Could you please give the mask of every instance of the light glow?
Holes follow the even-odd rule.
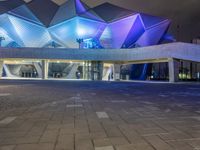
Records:
[[[81,37],[86,35],[86,30],[80,27],[78,27],[76,32],[77,32],[78,37]]]

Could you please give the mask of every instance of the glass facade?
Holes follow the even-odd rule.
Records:
[[[182,60],[178,60],[178,77],[179,81],[200,81],[200,63],[189,61]],[[168,81],[169,79],[169,73],[168,62],[165,62],[161,63],[152,63],[146,64],[147,66],[146,72],[143,80],[149,80],[164,81]],[[122,65],[121,68],[121,79],[123,80],[132,79],[141,80],[141,74],[142,74],[144,70],[142,69],[144,65],[145,64],[137,64],[135,65]],[[133,66],[137,66],[136,69],[133,69]]]
[[[200,81],[200,63],[193,62],[181,60],[179,62],[179,80],[184,81]]]

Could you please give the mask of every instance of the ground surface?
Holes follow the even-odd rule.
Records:
[[[78,81],[74,82],[66,81],[8,81],[4,80],[0,82],[0,150],[200,150],[200,84],[147,84],[143,83],[91,82]]]

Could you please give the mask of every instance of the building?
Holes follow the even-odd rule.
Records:
[[[174,41],[173,37],[167,33],[170,24],[170,20],[141,13],[119,7],[109,3],[105,3],[95,7],[91,8],[79,0],[69,0],[62,5],[58,5],[50,0],[34,0],[26,4],[21,0],[15,0],[14,2],[8,1],[0,2],[0,74],[5,78],[41,78],[45,79],[50,78],[73,79],[100,80],[169,80],[172,82],[180,80],[199,80],[200,67],[198,63],[200,60],[199,45],[194,45],[181,43],[163,44]]]
[[[198,38],[194,38],[192,41],[193,44],[199,44],[200,46],[200,37],[196,37]]]

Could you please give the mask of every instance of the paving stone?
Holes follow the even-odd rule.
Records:
[[[154,150],[154,147],[153,147],[149,144],[146,142],[142,143],[134,143],[133,145],[136,150]]]
[[[113,146],[105,146],[103,147],[95,147],[95,150],[114,150]]]
[[[200,139],[195,139],[193,140],[187,140],[186,143],[187,143],[192,146],[192,147],[197,149],[200,148]]]
[[[94,139],[104,138],[108,137],[107,136],[105,132],[89,132],[91,133],[87,132],[89,133],[76,133],[76,139],[85,139],[86,138],[95,140]]]
[[[65,107],[69,108],[80,107],[83,107],[83,105],[81,104],[70,104]]]
[[[107,136],[110,137],[122,137],[123,136],[121,131],[116,127],[115,126],[111,126],[103,125],[106,131]]]
[[[108,139],[111,141],[112,145],[116,145],[114,146],[119,145],[125,145],[130,143],[123,137],[112,137]]]
[[[125,103],[127,101],[123,100],[113,100],[109,102],[113,103]]]
[[[19,144],[34,143],[38,143],[39,142],[40,136],[23,136],[25,137],[20,137],[6,138],[1,142],[3,145]]]
[[[116,150],[136,150],[134,145],[132,144],[128,144],[126,145],[122,145],[116,146]],[[139,148],[138,150],[140,150]],[[143,150],[142,148],[141,150]],[[145,148],[145,150],[146,150],[146,149]]]
[[[72,134],[71,136],[70,134],[66,135],[62,135],[60,134],[57,141],[56,145],[55,150],[74,150],[74,141],[75,143],[74,139],[74,135]]]
[[[108,139],[110,138],[100,138],[92,140],[94,141],[94,146],[97,147],[103,147],[107,146],[112,145],[110,140]]]
[[[105,112],[96,112],[96,113],[99,119],[100,118],[101,119],[105,118],[109,118],[108,114]]]
[[[150,144],[151,142],[151,144],[155,149],[162,150],[174,150],[172,149],[174,148],[169,145],[164,141],[157,136],[146,136],[145,138]]]
[[[76,103],[88,103],[90,101],[86,100],[75,100]]]
[[[19,81],[0,81],[1,93],[10,93],[11,90],[13,95],[7,96],[2,96],[0,102],[0,122],[5,123],[0,125],[0,147],[8,148],[12,149],[12,146],[17,146],[14,150],[32,149],[65,150],[87,150],[111,146],[116,150],[177,150],[181,149],[188,150],[194,150],[199,149],[200,128],[199,123],[200,123],[198,113],[200,107],[199,98],[199,91],[193,90],[184,94],[183,89],[194,88],[199,85],[187,84],[154,84],[132,83],[113,82],[108,84],[103,82],[74,82],[68,81],[62,82],[40,81],[26,81],[27,83],[31,82],[31,85],[25,86]],[[18,117],[13,120],[7,117]],[[168,95],[163,97],[158,95]]]
[[[14,117],[8,117],[0,121],[0,124],[4,124],[5,125],[10,123],[16,119],[18,117],[12,116]]]
[[[15,150],[13,149],[17,146],[15,145],[6,145],[8,146],[4,146],[0,147],[0,150]]]
[[[182,150],[194,150],[194,148],[190,145],[184,141],[171,141],[167,143],[172,146],[174,149],[179,150],[179,149]]]
[[[163,139],[166,140],[175,140],[184,139],[188,139],[192,138],[192,137],[185,133],[181,132],[175,132],[171,133],[166,133],[158,135]]]
[[[9,96],[12,94],[10,93],[0,93],[0,97],[4,97]]]
[[[46,130],[43,134],[41,138],[40,139],[40,143],[52,143],[56,142],[59,131],[57,130]]]
[[[76,150],[94,150],[94,148],[91,140],[89,139],[78,139],[80,140],[76,140],[75,143]]]
[[[14,149],[17,150],[53,150],[54,146],[54,144],[52,143],[41,143],[37,144],[24,144],[16,145],[18,146]]]

